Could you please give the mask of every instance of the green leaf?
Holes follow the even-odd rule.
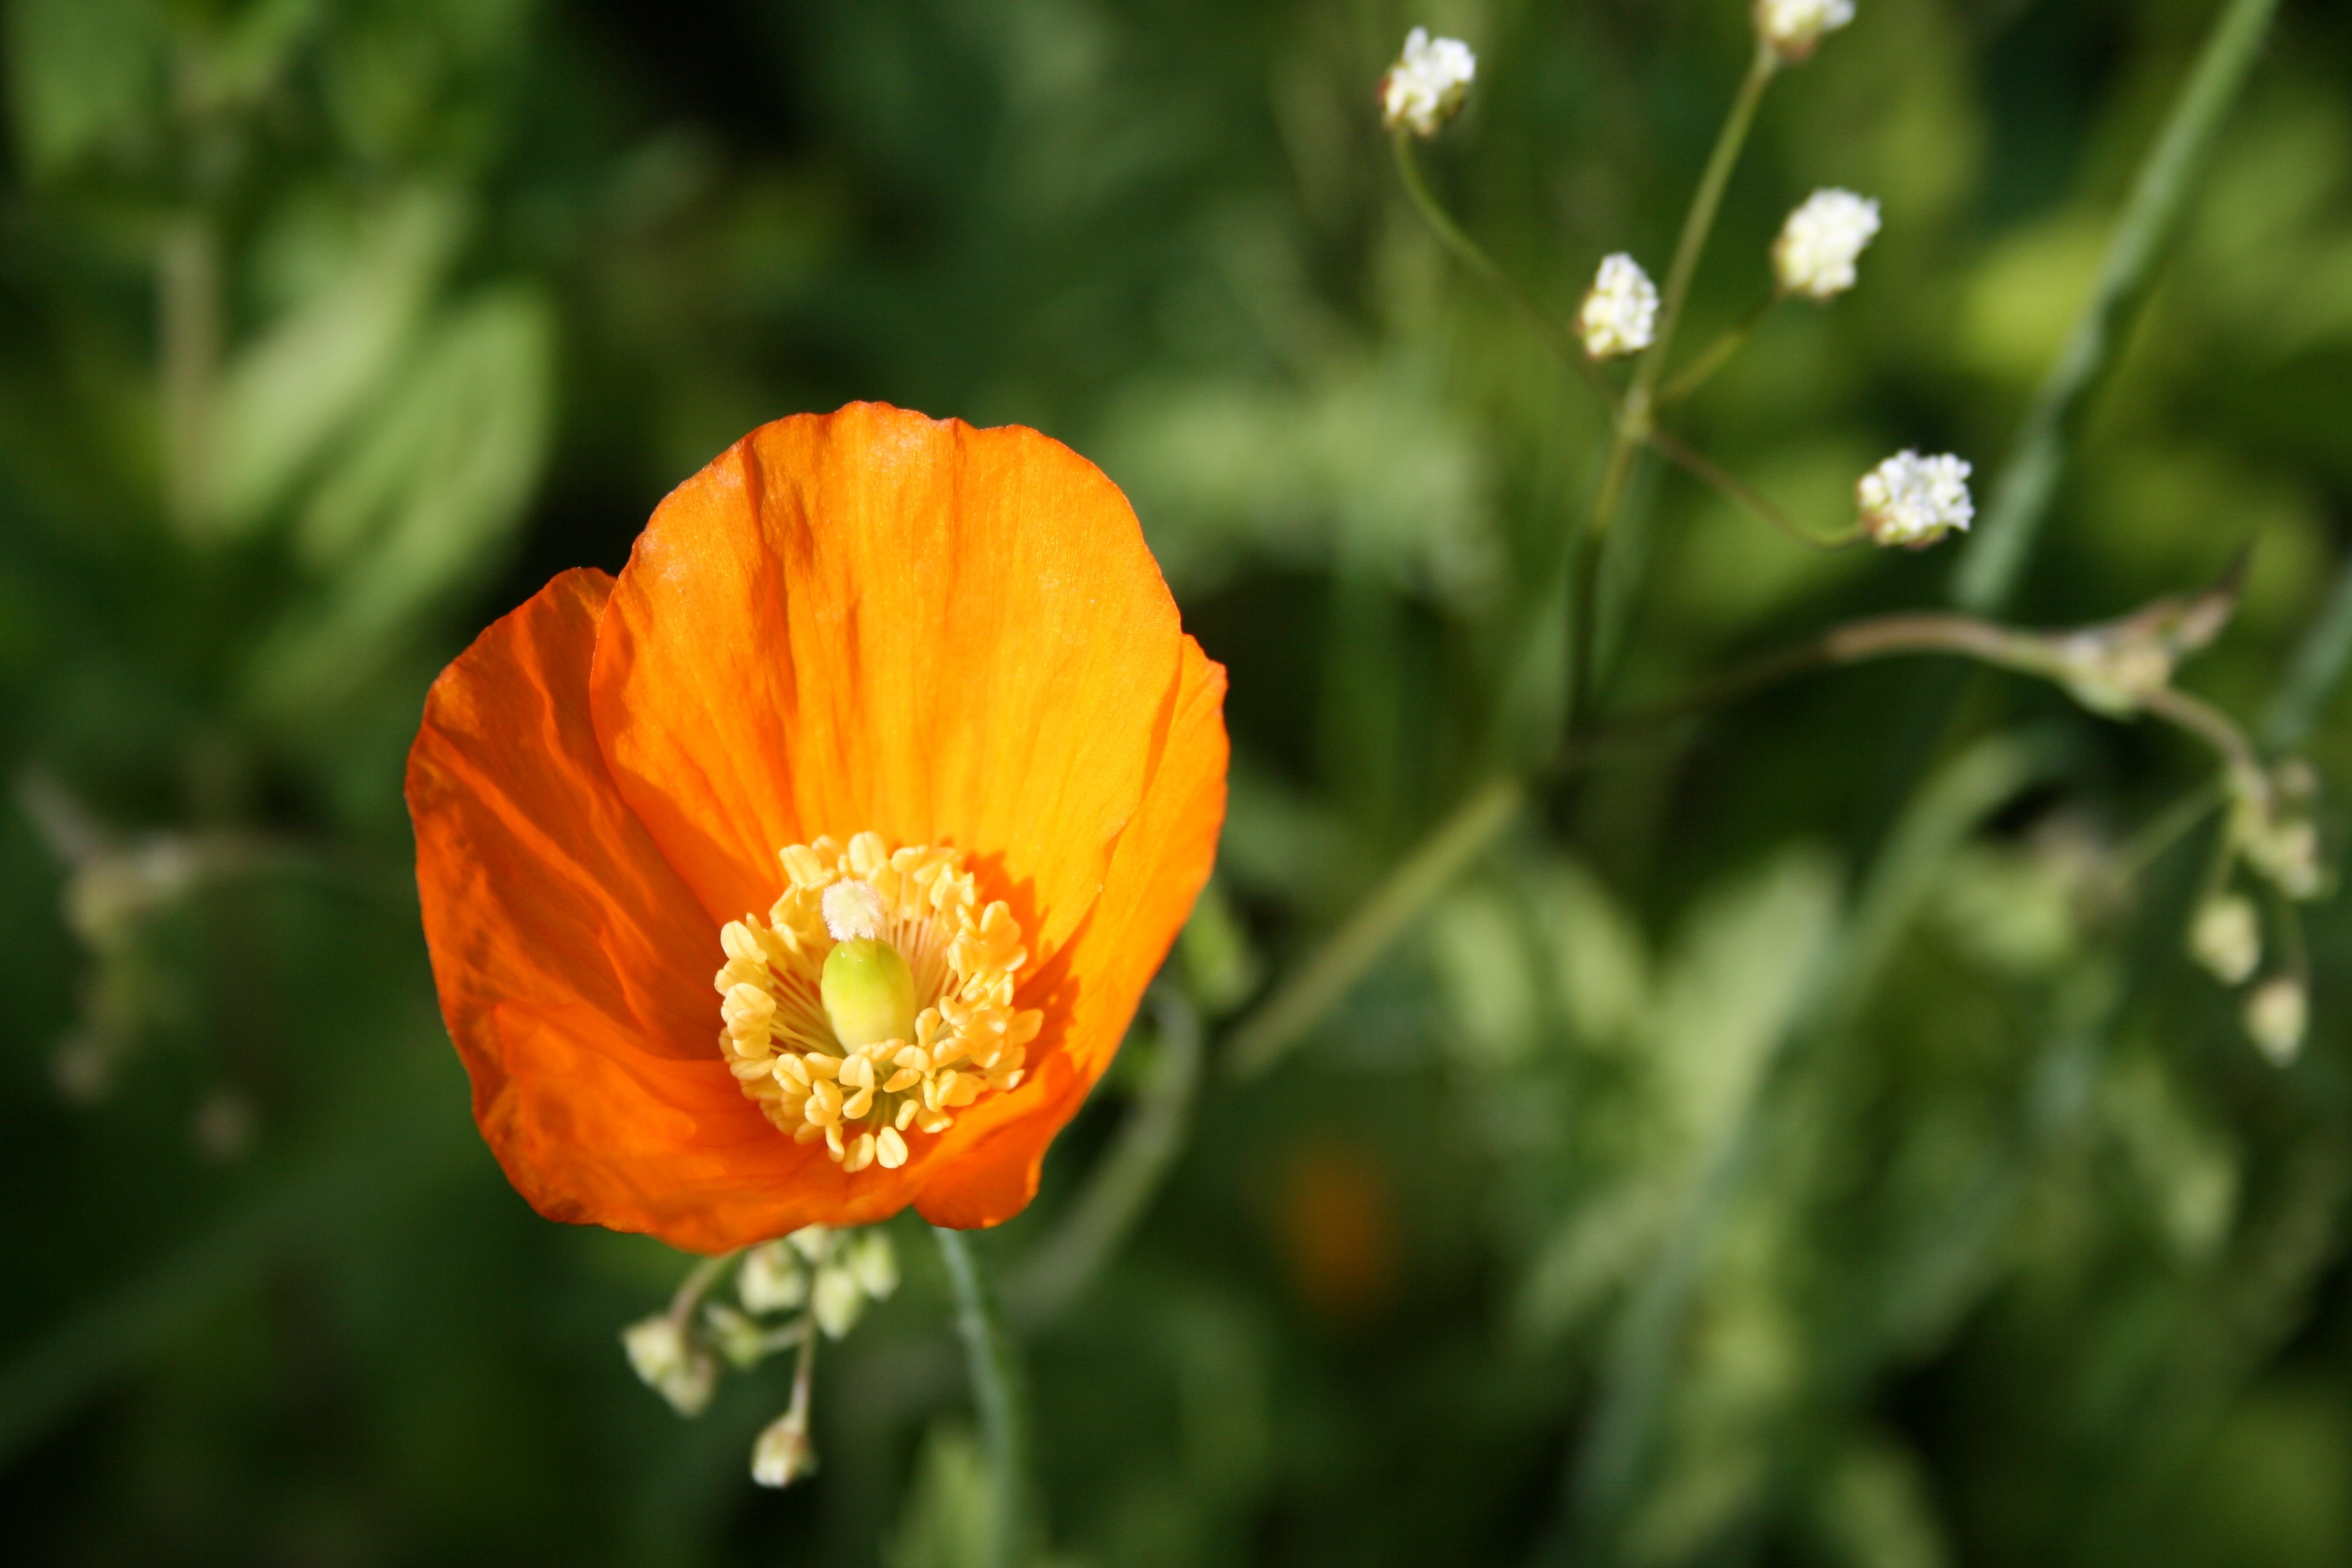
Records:
[[[262,710],[281,714],[311,710],[351,690],[423,616],[436,610],[507,543],[522,516],[541,468],[548,436],[554,331],[551,309],[535,289],[515,285],[485,292],[438,326],[394,392],[321,482],[297,525],[296,544],[299,557],[327,578],[323,596],[296,610],[264,646],[256,667],[253,693]]]
[[[459,204],[446,191],[417,186],[400,195],[379,215],[340,277],[290,312],[226,365],[220,389],[211,493],[204,525],[216,540],[249,536],[275,513],[347,425],[409,354],[431,298],[461,230]]]
[[[26,168],[36,178],[58,174],[88,153],[137,129],[159,96],[165,37],[162,14],[155,0],[13,0],[6,20],[7,85],[19,152]]]

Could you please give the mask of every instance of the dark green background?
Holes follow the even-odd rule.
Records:
[[[417,935],[399,769],[426,682],[477,629],[566,565],[617,566],[655,500],[760,420],[864,397],[1058,436],[1128,489],[1197,636],[1233,672],[1234,795],[1215,908],[1168,983],[1215,1016],[1298,955],[1455,799],[1485,747],[1543,709],[1498,695],[1595,468],[1601,416],[1517,320],[1443,256],[1399,191],[1370,93],[1407,25],[1426,20],[1480,51],[1473,106],[1426,153],[1433,184],[1512,270],[1563,311],[1606,249],[1663,263],[1749,43],[1738,0],[1462,0],[1416,11],[1346,0],[853,0],[670,5],[520,0],[10,0],[0,219],[0,1509],[12,1562],[228,1563],[971,1562],[969,1410],[929,1237],[898,1230],[908,1286],[818,1365],[819,1478],[780,1496],[749,1485],[747,1444],[786,1394],[776,1366],[684,1425],[628,1375],[615,1333],[664,1299],[685,1261],[649,1242],[543,1223],[513,1196],[470,1129]],[[1624,1563],[2324,1564],[2352,1563],[2352,1121],[2343,1031],[2347,927],[2331,900],[2309,910],[2316,1023],[2301,1063],[2270,1068],[2179,942],[2207,834],[2111,891],[2116,847],[2210,771],[2169,732],[2095,719],[2024,680],[1901,662],[1796,682],[1555,788],[1290,1061],[1246,1087],[1213,1075],[1170,1184],[1108,1273],[1026,1343],[1055,1561],[1107,1564],[1516,1563],[1554,1551],[1602,1508]],[[1980,500],[2091,277],[2126,187],[2218,5],[2210,0],[1860,0],[1860,18],[1769,98],[1696,291],[1692,342],[1757,298],[1780,216],[1817,184],[1880,197],[1887,223],[1848,299],[1781,310],[1683,421],[1724,462],[1823,529],[1846,520],[1854,475],[1904,445],[1972,458]],[[2072,462],[2015,608],[2036,624],[2098,619],[2207,581],[2256,543],[2241,613],[2185,682],[2255,724],[2352,542],[2352,17],[2335,0],[2293,0]],[[1666,471],[1643,470],[1618,557],[1633,574],[1607,701],[1643,702],[1840,616],[1938,603],[1957,552],[1810,553]],[[1050,1230],[1159,1048],[1147,1027],[1055,1154],[1036,1209],[983,1243],[1003,1269]],[[1646,1435],[1625,1481],[1572,1511],[1570,1471],[1614,1420]],[[1855,975],[1850,1016],[1823,1025],[1798,997],[1817,962]],[[2324,781],[2352,776],[2340,711],[2309,743]],[[1956,805],[1968,778],[2022,758],[2012,784]]]

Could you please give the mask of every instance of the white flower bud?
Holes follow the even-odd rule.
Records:
[[[1754,21],[1760,39],[1784,60],[1794,61],[1807,58],[1822,37],[1852,22],[1854,13],[1853,0],[1755,0]]]
[[[797,1406],[766,1426],[758,1436],[752,1452],[751,1474],[756,1485],[780,1489],[814,1472],[817,1464],[807,1430],[805,1413]]]
[[[1933,543],[1952,529],[1966,531],[1973,518],[1973,505],[1966,482],[1972,469],[1969,463],[1949,454],[1922,458],[1916,450],[1906,450],[1887,458],[1857,482],[1857,496],[1864,530],[1875,543],[1921,548]]]
[[[782,1241],[765,1243],[746,1253],[736,1279],[737,1294],[746,1310],[761,1315],[801,1307],[808,1296],[809,1279],[793,1249]]]
[[[661,1394],[681,1416],[694,1416],[708,1405],[716,1384],[718,1370],[714,1358],[692,1345],[683,1327],[663,1312],[631,1325],[622,1332],[625,1349],[633,1370],[640,1379]]]
[[[713,1302],[705,1307],[704,1316],[711,1342],[725,1360],[738,1370],[749,1370],[761,1363],[770,1352],[767,1332],[755,1319],[724,1303]]]
[[[845,1336],[862,1314],[866,1298],[856,1276],[845,1266],[829,1265],[817,1270],[811,1296],[811,1312],[820,1329],[829,1338],[838,1340]]]
[[[2252,901],[2240,894],[2225,894],[2208,900],[2197,912],[2189,932],[2189,950],[2194,959],[2224,984],[2236,985],[2246,980],[2260,963],[2262,944],[2258,914]]]
[[[1823,302],[1852,288],[1856,280],[1856,259],[1882,226],[1877,203],[1840,188],[1819,189],[1790,214],[1770,251],[1777,283],[1782,291]]]
[[[1577,314],[1578,330],[1590,358],[1600,360],[1637,353],[1652,344],[1660,296],[1648,276],[1629,254],[1618,253],[1604,258]]]
[[[850,1247],[843,1262],[864,1293],[875,1301],[884,1300],[895,1292],[900,1279],[892,1245],[887,1236],[876,1230],[860,1236]]]
[[[1430,138],[1458,113],[1475,76],[1476,61],[1473,51],[1460,39],[1430,37],[1425,28],[1414,27],[1407,37],[1401,57],[1382,79],[1379,89],[1385,127],[1392,132],[1402,128],[1422,138]]]
[[[830,1257],[835,1244],[834,1234],[830,1227],[821,1225],[812,1225],[790,1234],[786,1239],[810,1264],[820,1264]]]
[[[2280,975],[2263,983],[2247,997],[2242,1019],[2250,1037],[2268,1060],[2281,1068],[2291,1064],[2300,1053],[2307,1024],[2307,997],[2304,986],[2292,976]]]
[[[2244,837],[2243,850],[2247,862],[2291,899],[2308,901],[2325,890],[2317,829],[2308,816],[2280,816],[2263,822]]]

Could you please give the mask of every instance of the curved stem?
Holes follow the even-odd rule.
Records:
[[[1660,408],[1670,406],[1694,393],[1738,353],[1765,318],[1787,297],[1777,289],[1718,337],[1678,374],[1665,383],[1656,395],[1655,405]]]
[[[2273,752],[2294,750],[2307,740],[2352,656],[2352,563],[2344,567],[2326,605],[2307,631],[2264,718],[2260,734],[2264,747]]]
[[[993,1503],[980,1563],[983,1568],[1017,1568],[1027,1539],[1028,1442],[1026,1414],[1017,1359],[968,1237],[961,1231],[934,1226],[956,1299],[959,1333],[963,1342],[989,1468]]]
[[[2119,886],[2134,879],[2229,798],[2227,790],[2219,780],[2208,780],[2158,814],[2116,850],[2110,879]]]
[[[2105,253],[2097,283],[2034,398],[1972,542],[1954,577],[1954,602],[1976,614],[1996,613],[2007,602],[2042,522],[2090,398],[2110,368],[2148,290],[2183,207],[2259,50],[2278,0],[2230,0],[2178,98],[2157,143],[2142,165]]]
[[[1535,324],[1554,353],[1580,374],[1605,402],[1614,406],[1616,396],[1567,325],[1525,290],[1449,215],[1430,190],[1413,148],[1413,137],[1401,130],[1391,139],[1397,166],[1402,183],[1424,221],[1451,252]]]
[[[1569,683],[1570,718],[1581,713],[1597,681],[1599,585],[1601,560],[1628,483],[1634,457],[1651,436],[1654,395],[1725,190],[1767,86],[1780,66],[1779,56],[1760,45],[1724,122],[1688,209],[1662,294],[1657,334],[1641,358],[1622,403],[1588,527],[1588,542],[1582,552],[1571,632],[1575,646]]]
[[[1808,545],[1827,551],[1843,548],[1859,541],[1864,533],[1858,522],[1838,535],[1823,537],[1810,531],[1750,488],[1663,426],[1651,426],[1648,443],[1686,471],[1716,489],[1751,516]]]
[[[1087,1288],[1140,1218],[1178,1153],[1201,1079],[1202,1026],[1192,1004],[1170,988],[1156,987],[1150,1000],[1158,1025],[1158,1053],[1144,1087],[1122,1123],[1115,1144],[1098,1162],[1087,1185],[1071,1205],[1066,1217],[1007,1284],[1008,1307],[1016,1320],[1028,1323],[1052,1320]]]
[[[1226,1052],[1226,1069],[1233,1078],[1247,1079],[1264,1073],[1347,993],[1413,919],[1507,823],[1526,798],[1526,782],[1515,775],[1499,776],[1466,796],[1418,848],[1399,864],[1300,969],[1236,1028]]]
[[[1770,48],[1760,47],[1736,95],[1688,210],[1662,294],[1658,333],[1638,367],[1634,384],[1645,395],[1658,383],[1696,269],[1728,181],[1765,89],[1779,67],[1780,58]]]
[[[683,1331],[690,1326],[694,1310],[701,1299],[739,1256],[740,1249],[733,1249],[698,1261],[684,1279],[674,1294],[668,1311],[671,1321]]]

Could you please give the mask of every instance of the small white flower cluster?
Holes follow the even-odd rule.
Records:
[[[855,1326],[868,1301],[884,1300],[896,1290],[900,1277],[888,1237],[874,1229],[846,1235],[822,1226],[812,1226],[748,1251],[736,1279],[737,1294],[744,1308],[754,1315],[792,1310],[806,1305],[816,1325],[830,1339],[840,1340]]]
[[[1760,39],[1784,60],[1795,61],[1806,58],[1824,34],[1843,27],[1853,19],[1853,0],[1755,0],[1754,20]]]
[[[2324,896],[2332,883],[2312,808],[2320,785],[2316,773],[2302,760],[2289,757],[2266,773],[2232,776],[2237,798],[2228,830],[2231,853],[2246,869],[2291,901],[2305,902]],[[2240,985],[2254,976],[2263,958],[2260,919],[2253,900],[2237,892],[2218,892],[2201,903],[2189,928],[2190,954],[2225,985]],[[2241,1015],[2248,1036],[2272,1065],[2284,1068],[2298,1058],[2308,1028],[2309,990],[2299,963],[2290,962],[2246,992]]]
[[[894,1293],[900,1277],[888,1237],[874,1230],[845,1233],[814,1225],[746,1252],[737,1270],[736,1291],[740,1309],[715,1300],[703,1307],[698,1324],[693,1309],[719,1265],[707,1263],[692,1277],[670,1309],[632,1324],[622,1332],[625,1350],[634,1373],[684,1416],[696,1416],[710,1403],[723,1358],[739,1370],[748,1370],[779,1351],[800,1343],[814,1331],[838,1341],[853,1328],[869,1301],[878,1301]],[[778,1327],[759,1321],[767,1315],[804,1310],[802,1320]]]
[[[1816,191],[1789,215],[1770,251],[1777,285],[1784,292],[1823,302],[1854,286],[1858,256],[1882,226],[1877,202],[1843,189],[1828,188]]]
[[[1654,342],[1659,294],[1649,277],[1629,254],[1618,253],[1605,257],[1579,310],[1576,326],[1589,357],[1601,360],[1641,352]]]
[[[1416,26],[1409,33],[1400,58],[1383,78],[1379,89],[1385,126],[1393,132],[1401,128],[1423,138],[1432,137],[1458,113],[1475,74],[1476,61],[1473,51],[1461,39],[1431,37],[1425,28]]]
[[[1877,544],[1925,548],[1953,529],[1967,531],[1973,518],[1973,505],[1966,481],[1972,465],[1952,454],[1923,458],[1915,450],[1907,449],[1885,459],[1858,481],[1856,491],[1864,531]]]

